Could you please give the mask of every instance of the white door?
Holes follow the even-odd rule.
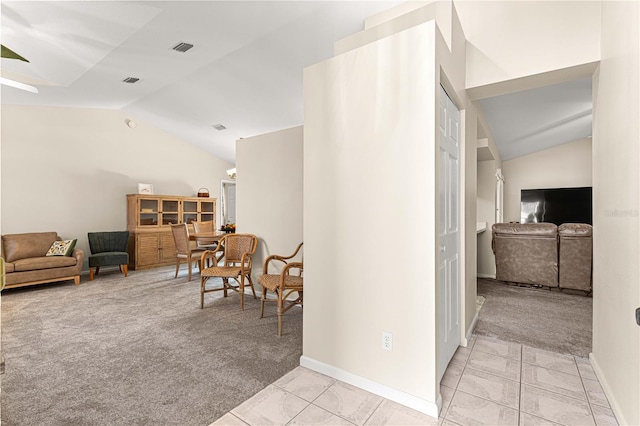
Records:
[[[439,303],[438,372],[440,381],[448,364],[459,345],[461,336],[460,313],[459,253],[460,249],[459,182],[460,165],[459,154],[460,113],[441,86],[440,91],[440,115],[439,124],[440,130],[439,157],[439,199],[440,203],[439,238]]]
[[[236,185],[234,184],[227,187],[227,214],[228,218],[227,219],[228,223],[236,223]]]

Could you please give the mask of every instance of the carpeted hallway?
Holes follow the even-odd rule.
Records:
[[[225,300],[220,292],[206,294],[204,310],[199,309],[199,275],[188,283],[183,265],[180,276],[174,280],[174,267],[132,272],[126,280],[117,271],[104,273],[91,282],[84,279],[78,288],[69,282],[2,291],[2,347],[6,363],[6,371],[2,379],[2,424],[7,426],[38,425],[207,425],[297,366],[302,350],[302,310],[293,308],[285,318],[282,338],[276,337],[277,323],[274,303],[267,305],[264,319],[259,319],[259,300],[245,297],[245,310],[240,312],[238,295],[233,292]]]
[[[511,285],[498,281],[478,278],[477,295],[485,297],[474,332],[479,335],[494,337],[504,341],[519,343],[527,346],[580,357],[588,357],[591,351],[592,327],[592,298],[577,294],[571,294],[545,288],[534,288]]]

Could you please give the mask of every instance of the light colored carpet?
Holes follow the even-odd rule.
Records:
[[[264,319],[259,319],[259,298],[245,297],[245,310],[240,312],[238,295],[234,291],[225,299],[220,292],[205,294],[205,309],[199,309],[199,275],[187,283],[185,266],[176,280],[173,267],[133,272],[125,279],[116,271],[103,273],[91,282],[84,280],[78,288],[71,282],[2,291],[2,348],[6,362],[6,372],[2,379],[2,426],[35,425],[191,425],[206,426],[297,366],[302,352],[302,309],[293,309],[285,315],[282,338],[276,337],[277,321],[274,302],[267,305]]]
[[[587,357],[591,351],[592,339],[592,298],[581,295],[569,294],[545,288],[518,287],[494,280],[478,279],[478,295],[486,298],[480,310],[474,333],[492,337],[550,351],[583,357]]]

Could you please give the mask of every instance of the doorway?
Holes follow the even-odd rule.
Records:
[[[221,180],[221,225],[230,224],[236,224],[236,181],[232,180]]]

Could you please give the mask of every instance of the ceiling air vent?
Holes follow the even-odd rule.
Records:
[[[224,125],[220,124],[216,124],[212,126],[214,127],[212,128],[214,128],[219,131],[224,130],[227,128]]]
[[[132,84],[137,82],[141,79],[134,77],[128,77],[121,81],[125,82],[123,83],[128,83]]]
[[[172,46],[172,50],[184,53],[194,47],[194,45],[192,44],[182,42],[180,43],[179,43],[173,47]]]

